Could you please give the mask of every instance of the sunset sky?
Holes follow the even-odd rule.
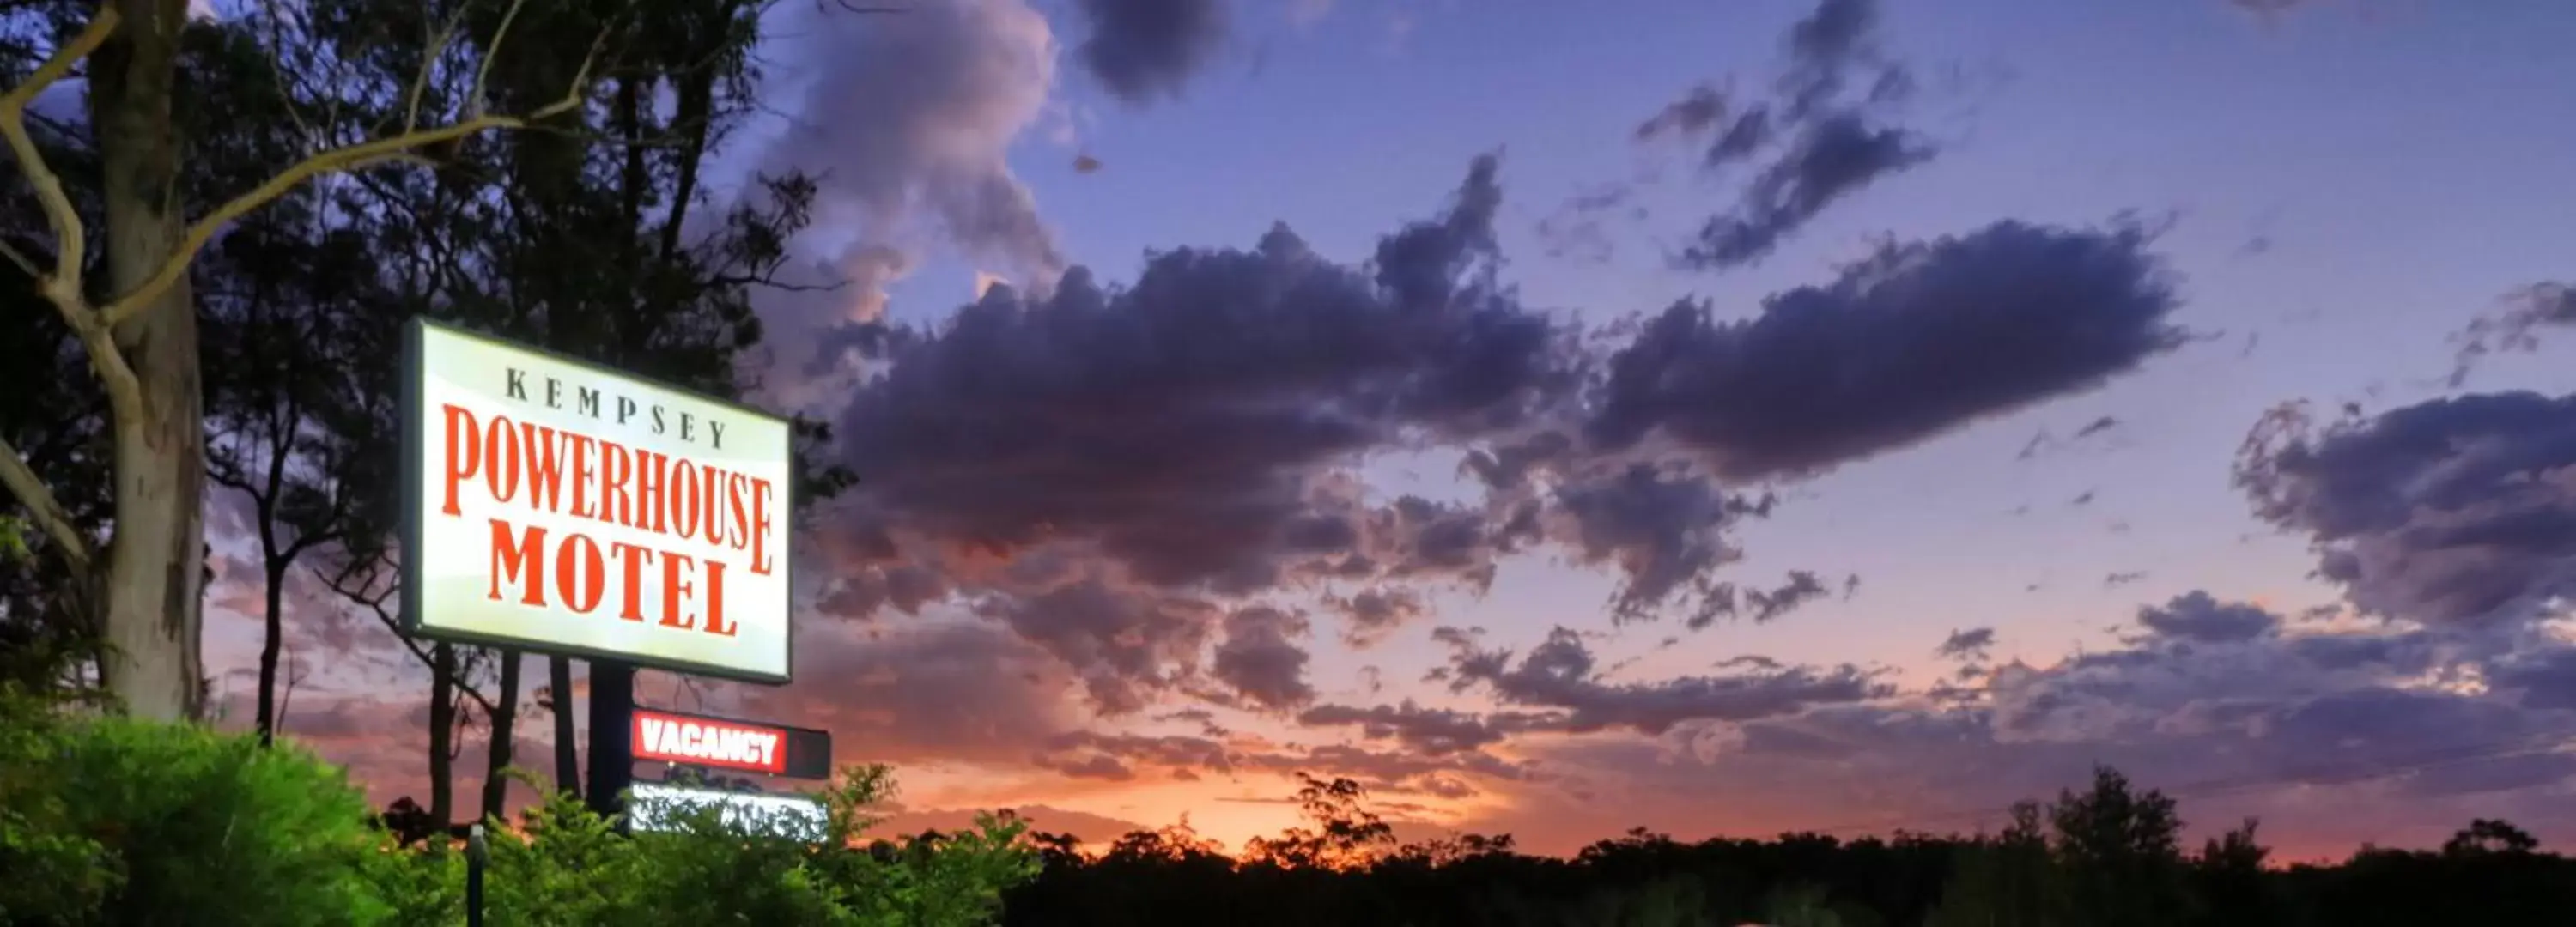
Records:
[[[833,729],[840,760],[894,763],[911,824],[1007,805],[1094,841],[1180,819],[1227,843],[1292,824],[1293,772],[1356,777],[1407,833],[1511,831],[1528,849],[1562,853],[1642,823],[1675,835],[1976,829],[2108,762],[2178,796],[2196,828],[2251,816],[2292,857],[2436,842],[2474,817],[2507,817],[2553,843],[2576,839],[2576,626],[2559,599],[2576,577],[2576,380],[2551,329],[2576,322],[2567,207],[2576,201],[2576,129],[2563,54],[2576,44],[2576,7],[2561,2],[1989,0],[910,0],[906,15],[859,17],[782,4],[765,51],[776,118],[726,152],[721,199],[757,169],[823,172],[821,220],[798,241],[805,278],[849,287],[765,296],[761,404],[829,418],[861,487],[813,516],[800,542],[797,682],[778,690],[643,676],[640,701]],[[350,765],[381,801],[422,791],[426,678],[384,630],[300,590],[288,731]],[[246,724],[257,649],[258,570],[224,539],[206,649],[234,724]]]

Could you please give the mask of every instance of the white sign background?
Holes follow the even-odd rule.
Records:
[[[486,337],[416,320],[413,327],[407,460],[406,624],[418,636],[622,661],[683,672],[766,683],[785,683],[790,675],[792,429],[777,417]],[[773,565],[768,576],[753,571],[752,552],[707,542],[703,533],[688,539],[572,513],[574,469],[566,453],[560,511],[534,505],[525,478],[510,502],[500,502],[479,473],[457,485],[458,515],[444,512],[449,460],[445,406],[466,409],[485,433],[495,417],[574,433],[766,481],[769,489],[763,559]],[[681,574],[695,588],[679,597],[682,614],[696,616],[694,629],[664,627],[664,551],[723,562],[723,618],[736,629],[731,637],[706,632],[707,568],[702,561]],[[603,557],[605,592],[596,609],[581,614],[562,602],[556,588],[557,548],[576,533],[595,541]],[[496,570],[492,519],[508,524],[514,545],[529,527],[546,530],[540,549],[546,605],[526,606],[519,595],[528,577],[499,577],[500,600],[491,598]],[[642,567],[635,603],[644,620],[625,620],[624,569],[612,545],[622,542],[656,552]],[[510,393],[510,371],[517,370],[525,399]],[[636,410],[621,424],[619,399],[633,400]],[[597,392],[595,407],[578,401],[583,389]],[[555,406],[548,405],[548,379],[556,382]],[[691,424],[690,441],[680,435],[683,414]],[[662,410],[660,434],[649,411]],[[722,429],[722,448],[713,443],[715,426]],[[590,502],[598,507],[595,472]]]

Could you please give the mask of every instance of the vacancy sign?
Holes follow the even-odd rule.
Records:
[[[801,796],[735,792],[638,782],[630,787],[631,802],[626,813],[627,824],[635,831],[666,832],[681,830],[678,813],[687,810],[714,806],[724,824],[735,829],[795,838],[810,842],[822,840],[828,834],[829,814],[819,801]]]
[[[666,762],[813,779],[829,779],[831,755],[829,732],[638,708],[633,712],[631,753],[634,760]]]
[[[546,352],[415,319],[406,349],[404,616],[408,631],[423,637],[630,663],[688,673],[772,684],[789,681],[792,429],[778,417]]]

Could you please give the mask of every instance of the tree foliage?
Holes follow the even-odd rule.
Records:
[[[1768,840],[1717,838],[1689,844],[1644,828],[1592,844],[1570,859],[1520,855],[1506,835],[1456,835],[1391,846],[1354,865],[1285,865],[1279,849],[1317,846],[1318,835],[1373,833],[1364,789],[1354,783],[1302,778],[1299,796],[1310,820],[1234,860],[1181,827],[1129,833],[1088,852],[1071,836],[1037,833],[1045,871],[1007,897],[1007,923],[1049,926],[1203,924],[1216,912],[1232,925],[1386,924],[1419,927],[1683,927],[1757,924],[1804,927],[2079,927],[2148,923],[2161,927],[2330,927],[2426,924],[2554,924],[2576,903],[2576,860],[2542,852],[2528,834],[2502,821],[2474,821],[2439,852],[2364,850],[2340,865],[2274,866],[2251,820],[2185,850],[2179,802],[2102,768],[2085,787],[2012,808],[2003,830],[1976,836],[1899,835],[1853,839],[1795,833]]]

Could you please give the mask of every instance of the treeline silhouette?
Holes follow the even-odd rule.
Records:
[[[1062,834],[1035,833],[1045,864],[1040,877],[1006,894],[1005,924],[1035,927],[1330,925],[1668,927],[1753,924],[1810,927],[2169,927],[2576,924],[2576,860],[2541,851],[2534,837],[2504,821],[2474,820],[2436,852],[2363,848],[2336,865],[2276,865],[2249,821],[2193,850],[2183,846],[2177,803],[2157,790],[2138,791],[2116,769],[2100,768],[2087,788],[2015,807],[2011,825],[1998,834],[1849,839],[1795,832],[1772,840],[1716,839],[1687,844],[1640,827],[1561,859],[1521,854],[1509,836],[1468,835],[1400,845],[1353,780],[1304,777],[1298,797],[1305,824],[1230,856],[1183,825],[1132,833],[1096,850]]]

